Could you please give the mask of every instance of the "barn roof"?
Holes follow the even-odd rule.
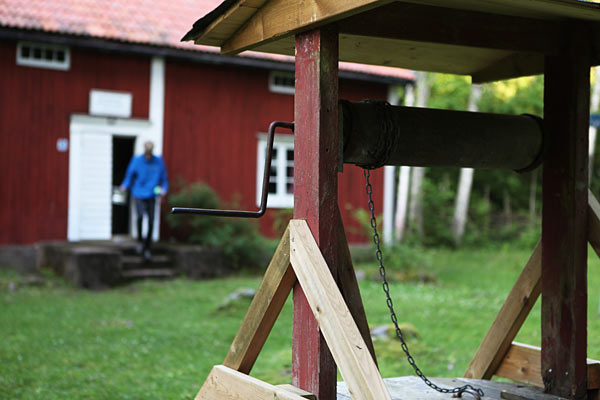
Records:
[[[591,35],[600,38],[600,6],[592,2],[575,0],[409,0],[401,1],[379,0],[308,0],[301,2],[290,0],[225,0],[218,7],[197,21],[184,39],[220,47],[223,53],[231,54],[250,49],[261,52],[294,55],[294,34],[335,22],[339,28],[340,46],[340,60],[386,66],[392,66],[430,71],[469,75],[478,82],[541,73],[545,55],[557,54],[566,43],[566,25],[574,23],[589,23]]]
[[[1,0],[0,5],[0,29],[20,30],[61,34],[81,38],[97,38],[128,44],[145,45],[164,48],[169,48],[192,52],[218,53],[218,48],[211,46],[196,46],[191,43],[180,42],[181,38],[199,15],[209,14],[217,6],[217,13],[226,6],[227,1],[219,6],[220,0],[71,0]],[[399,80],[413,80],[412,72],[404,69],[375,67],[366,65],[343,63],[340,67],[343,71]],[[289,63],[294,60],[290,56],[252,52],[245,52],[242,56],[252,59]]]

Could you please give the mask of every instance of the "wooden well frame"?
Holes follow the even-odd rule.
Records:
[[[342,60],[471,75],[474,83],[544,73],[544,127],[550,140],[543,169],[542,237],[465,375],[484,379],[511,369],[510,363],[521,360],[516,378],[543,385],[546,392],[566,398],[583,399],[597,396],[597,363],[587,361],[587,242],[598,252],[600,241],[599,207],[588,191],[589,68],[600,63],[600,49],[595,44],[600,36],[600,10],[596,5],[569,0],[537,0],[443,1],[313,0],[300,3],[286,0],[231,0],[216,14],[205,17],[186,37],[202,44],[219,45],[224,53],[233,54],[247,49],[284,54],[295,54],[296,74],[295,115],[295,175],[294,220],[285,234],[223,366],[212,371],[197,398],[216,399],[220,381],[237,390],[230,398],[303,398],[314,396],[321,400],[336,399],[336,362],[356,399],[386,399],[375,361],[360,298],[339,218],[337,199],[338,123],[338,60]],[[274,387],[247,377],[286,296],[293,290],[294,303],[292,383],[298,389]],[[540,351],[511,343],[539,294],[542,298],[542,345]],[[337,323],[351,330],[349,336],[339,331]],[[322,276],[323,282],[315,282],[310,275]]]

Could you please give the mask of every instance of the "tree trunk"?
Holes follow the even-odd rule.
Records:
[[[412,171],[410,197],[409,213],[408,216],[411,229],[414,229],[420,238],[423,238],[424,233],[422,184],[425,176],[425,167],[413,167]],[[420,71],[416,73],[416,89],[417,93],[416,106],[423,108],[427,106],[430,93],[430,89],[426,72]]]
[[[533,222],[536,217],[536,201],[538,174],[539,169],[536,169],[531,172],[529,200],[529,213],[530,221]]]
[[[410,198],[408,220],[409,218],[410,229],[417,233],[418,237],[422,239],[424,235],[423,206],[422,207],[423,200],[422,185],[425,174],[425,168],[421,167],[413,167],[412,170],[411,179]]]
[[[405,233],[409,194],[409,188],[411,167],[407,166],[402,166],[400,169],[400,173],[397,191],[396,202],[395,229],[395,236],[396,240],[401,241],[403,238]],[[405,88],[404,104],[407,106],[414,106],[415,98],[413,85],[407,85]]]
[[[452,226],[452,231],[454,239],[456,245],[460,245],[465,229],[468,214],[468,210],[473,177],[474,169],[470,168],[461,168],[459,182],[458,190],[456,198],[455,209]]]
[[[486,184],[484,187],[483,195],[483,199],[485,207],[486,212],[484,218],[483,230],[486,235],[489,233],[490,223],[491,206],[490,195],[490,186]]]
[[[467,220],[470,197],[474,172],[473,168],[461,168],[459,181],[452,226],[452,231],[455,243],[459,245],[462,240],[464,233]],[[468,111],[474,112],[478,111],[477,103],[481,97],[482,91],[482,85],[472,85],[468,105]]]
[[[401,242],[405,233],[408,204],[411,167],[403,166],[400,169],[400,174],[398,186],[398,192],[396,208],[395,229],[395,239]]]
[[[388,245],[392,243],[395,218],[394,216],[395,212],[394,208],[395,204],[396,184],[396,166],[384,166],[384,193],[383,216],[383,242]],[[392,105],[399,105],[399,87],[395,85],[390,85],[388,88],[388,102]]]

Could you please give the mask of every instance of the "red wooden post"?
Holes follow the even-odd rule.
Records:
[[[545,128],[550,139],[543,172],[542,252],[542,375],[546,391],[564,397],[575,399],[586,399],[587,381],[586,352],[587,346],[587,207],[589,103],[590,33],[580,24],[571,28],[567,46],[563,55],[547,57],[545,63],[545,87],[544,104]]]
[[[295,134],[294,197],[294,218],[302,218],[306,220],[334,276],[337,263],[337,171],[338,149],[337,111],[338,95],[338,34],[334,27],[328,26],[297,35],[296,42]],[[319,400],[332,400],[336,398],[336,381],[337,375],[335,363],[320,332],[302,289],[297,284],[294,290],[294,313],[292,354],[292,384],[315,394]]]

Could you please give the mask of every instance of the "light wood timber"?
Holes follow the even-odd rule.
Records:
[[[534,53],[515,53],[472,73],[472,83],[480,84],[498,80],[510,79],[516,77],[536,75],[544,73],[544,59],[543,55]]]
[[[571,22],[565,38],[569,44],[561,56],[547,56],[545,60],[544,91],[544,122],[549,141],[543,169],[542,250],[542,375],[546,392],[567,398],[585,398],[587,389],[587,312],[588,306],[587,289],[588,175],[588,151],[589,119],[591,31],[585,23]]]
[[[509,348],[502,362],[496,371],[495,375],[516,381],[543,387],[543,383],[541,373],[541,353],[539,347],[513,342]]]
[[[234,34],[237,29],[247,20],[266,2],[262,0],[255,0],[251,1],[245,0],[238,0],[235,4],[211,23],[202,31],[197,33],[205,38],[203,42],[204,44],[217,46],[224,42],[229,37]]]
[[[300,7],[296,1],[284,0],[271,0],[261,8],[232,36],[221,46],[221,51],[226,54],[236,54],[259,44],[276,40],[281,37],[290,36],[300,32],[316,28],[333,22],[350,15],[359,13],[373,7],[379,6],[390,1],[374,0],[304,0]]]
[[[590,244],[598,256],[600,257],[600,204],[592,192],[588,188],[588,240]]]
[[[541,291],[541,243],[538,243],[495,319],[464,374],[465,378],[482,379],[491,379],[503,359],[511,344],[539,296]]]
[[[328,267],[305,221],[301,220],[291,220],[290,225],[290,259],[299,282],[303,289],[309,304],[336,362],[353,398],[357,400],[368,399],[378,400],[391,399],[377,368],[344,300]]]
[[[296,280],[294,273],[290,265],[289,228],[286,228],[281,240],[267,269],[260,285],[252,301],[241,325],[235,337],[223,364],[228,367],[244,373],[249,373],[257,358]]]
[[[313,400],[317,400],[316,396],[313,394],[296,387],[290,384],[284,384],[276,386],[280,388],[287,390],[287,391],[298,395],[303,398]]]
[[[343,297],[375,363],[377,366],[377,360],[364,307],[361,296],[360,291],[346,237],[343,222],[338,207],[338,250],[339,254],[338,259],[338,272],[339,286]]]
[[[541,371],[541,351],[540,347],[528,345],[516,342],[513,342],[510,347],[504,359],[495,374],[500,377],[511,379],[520,382],[531,384],[536,386],[543,387]],[[600,388],[600,361],[591,359],[587,359],[586,363],[587,365],[588,389],[596,389]]]
[[[238,400],[242,399],[263,400],[305,400],[305,398],[285,388],[272,385],[222,365],[215,365],[202,387],[196,396],[194,400]]]

